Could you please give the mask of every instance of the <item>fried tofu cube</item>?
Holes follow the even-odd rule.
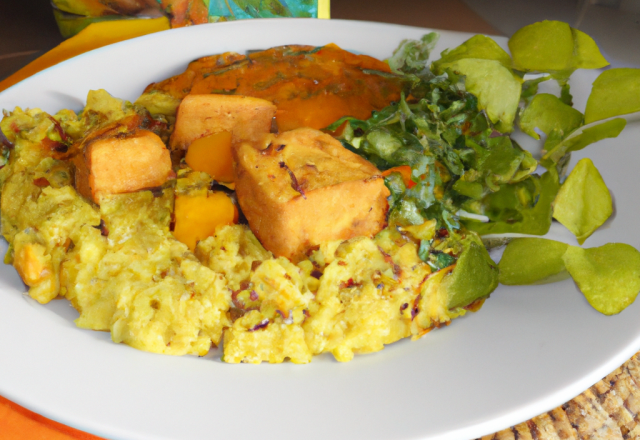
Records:
[[[341,143],[329,135],[310,128],[301,128],[270,137],[272,141],[255,143],[243,142],[234,148],[237,199],[251,229],[265,248],[278,256],[283,256],[295,262],[305,257],[307,251],[324,242],[335,240],[344,240],[357,236],[373,236],[385,226],[389,192],[378,169],[369,162],[344,148]],[[265,149],[259,148],[266,143],[270,145]]]
[[[99,137],[85,144],[82,153],[74,158],[74,163],[76,167],[75,182],[77,191],[82,195],[98,204],[101,195],[126,193],[161,186],[173,175],[171,160],[169,151],[159,136],[147,130],[135,130],[129,133],[103,137]]]
[[[254,141],[261,138],[265,133],[269,133],[276,110],[276,106],[269,101],[253,97],[237,95],[223,95],[207,94],[205,95],[188,95],[182,101],[177,111],[175,127],[169,143],[171,150],[186,150],[193,141],[220,132],[231,132],[233,143],[245,140]]]

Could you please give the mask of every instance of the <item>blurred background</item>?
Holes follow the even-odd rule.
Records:
[[[530,23],[546,19],[564,21],[590,35],[595,39],[606,58],[616,67],[640,67],[640,0],[331,0],[331,17],[337,19],[347,19],[394,23],[431,28],[509,36],[519,28]],[[63,39],[54,17],[50,0],[3,0],[0,17],[0,81],[60,43]]]

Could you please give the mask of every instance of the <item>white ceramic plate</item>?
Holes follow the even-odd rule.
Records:
[[[616,317],[606,317],[591,309],[571,280],[540,287],[498,288],[480,312],[454,321],[449,327],[431,333],[415,343],[405,339],[376,354],[357,356],[351,363],[339,364],[329,356],[318,357],[310,365],[231,365],[220,362],[217,351],[204,358],[154,355],[111,343],[108,334],[77,329],[72,322],[77,314],[64,299],[43,307],[23,294],[26,289],[11,266],[0,265],[0,394],[50,418],[111,439],[164,439],[253,438],[302,439],[469,439],[513,425],[571,399],[624,362],[640,348],[640,300]],[[67,107],[80,110],[89,89],[103,88],[118,97],[134,100],[148,83],[179,73],[196,57],[232,50],[257,49],[292,43],[319,45],[334,42],[345,48],[385,59],[402,39],[422,37],[426,29],[360,22],[289,20],[254,20],[193,27],[159,33],[96,50],[46,70],[0,94],[0,108],[39,107],[51,112]],[[640,185],[640,152],[637,148],[640,127],[633,125],[615,140],[605,141],[586,149],[616,198],[616,217],[587,241],[589,247],[619,240],[640,248],[638,189]],[[578,108],[583,108],[595,72],[577,72],[571,84]],[[470,35],[444,31],[434,55],[467,39]],[[565,240],[568,236],[558,225],[552,232]]]

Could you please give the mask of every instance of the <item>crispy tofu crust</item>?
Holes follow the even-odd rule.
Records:
[[[378,169],[366,160],[344,148],[341,143],[329,135],[310,128],[300,128],[274,137],[267,148],[261,150],[259,144],[241,143],[234,150],[237,198],[252,230],[264,247],[278,256],[283,256],[293,261],[303,259],[307,251],[322,243],[333,240],[344,240],[357,236],[373,236],[385,226],[386,220],[388,190]]]
[[[267,100],[247,96],[206,94],[208,95],[189,95],[184,98],[177,111],[175,127],[169,143],[171,150],[186,150],[191,143],[195,140],[218,132],[227,131],[232,133],[232,142],[237,142],[245,140],[256,141],[271,130],[272,121],[276,112],[276,106]]]
[[[85,197],[99,204],[99,200],[102,195],[127,193],[163,185],[173,173],[170,154],[159,136],[147,130],[136,130],[129,133],[97,138],[85,145],[82,152],[73,159],[76,167],[75,178],[75,185],[78,192]]]

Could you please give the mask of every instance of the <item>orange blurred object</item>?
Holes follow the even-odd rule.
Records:
[[[389,169],[383,172],[382,175],[386,177],[393,172],[398,172],[401,174],[406,187],[411,188],[415,186],[415,182],[411,178],[411,171],[412,173],[411,167],[407,165],[403,165]]]
[[[0,396],[0,438],[4,440],[104,440],[104,439],[66,426],[39,415],[20,406]]]

